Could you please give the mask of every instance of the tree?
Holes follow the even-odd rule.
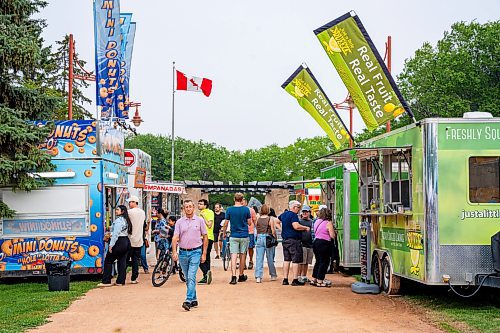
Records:
[[[49,155],[37,148],[38,144],[44,141],[50,129],[48,126],[41,129],[28,120],[45,119],[52,119],[54,109],[60,102],[60,98],[48,95],[45,88],[41,87],[34,88],[24,84],[37,75],[46,54],[42,46],[41,32],[45,25],[43,20],[33,19],[32,16],[45,6],[47,2],[36,0],[2,0],[0,4],[0,39],[3,43],[0,47],[0,185],[28,191],[44,184],[41,180],[31,177],[30,173],[37,171],[47,171],[52,169]],[[10,217],[14,213],[0,200],[0,217]]]
[[[414,56],[406,61],[403,71],[398,77],[399,85],[403,94],[410,105],[417,119],[428,117],[461,117],[464,112],[475,111],[484,111],[489,112],[496,116],[500,116],[500,66],[500,20],[484,24],[459,22],[452,25],[450,32],[445,32],[443,39],[437,42],[437,46],[433,47],[430,43],[424,43],[422,47],[416,51]]]
[[[295,179],[302,177],[309,178],[318,177],[320,170],[326,164],[316,163],[310,163],[310,160],[333,151],[333,145],[327,136],[304,139],[299,139],[292,145],[285,147],[280,147],[274,144],[258,149],[251,149],[244,152],[230,151],[223,147],[201,141],[196,142],[181,138],[176,138],[175,145],[175,179],[180,180],[210,180],[238,182],[261,181],[283,181]],[[148,134],[126,139],[126,148],[139,148],[152,156],[152,172],[155,179],[170,179],[171,161],[170,138]]]
[[[69,70],[69,35],[66,35],[62,40],[56,41],[57,49],[53,52],[51,47],[44,48],[42,60],[40,64],[41,69],[28,81],[25,84],[35,88],[40,87],[44,88],[47,94],[61,98],[54,111],[54,120],[61,120],[67,119],[68,111],[68,98],[69,80],[68,76]],[[90,105],[92,101],[81,91],[90,85],[85,81],[77,79],[73,81],[73,93],[72,97],[73,115],[73,119],[84,119],[92,118],[92,114],[84,108],[86,104]],[[78,59],[78,54],[75,53],[73,74],[82,76],[86,73],[82,70],[87,62]]]

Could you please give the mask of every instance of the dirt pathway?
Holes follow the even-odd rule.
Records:
[[[151,285],[150,275],[141,274],[139,278],[140,284],[91,290],[81,299],[76,301],[66,310],[51,317],[49,323],[32,331],[37,332],[228,332],[427,332],[439,332],[435,328],[421,320],[416,312],[399,300],[380,295],[358,295],[351,292],[350,284],[355,280],[351,277],[344,277],[337,274],[328,276],[333,282],[333,288],[302,287],[282,286],[280,279],[272,283],[266,275],[262,284],[255,283],[252,270],[247,271],[249,281],[232,286],[228,284],[230,273],[222,270],[220,260],[213,260],[216,266],[213,270],[214,280],[211,285],[199,285],[197,289],[200,306],[186,313],[181,307],[186,288],[175,275],[162,287],[156,288]]]

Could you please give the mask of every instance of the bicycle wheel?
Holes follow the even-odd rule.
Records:
[[[229,249],[229,245],[227,245],[225,249],[225,255],[223,257],[223,267],[225,271],[227,271],[229,267],[231,261],[231,257]]]
[[[172,259],[170,254],[167,254],[161,257],[161,258],[155,266],[152,276],[152,282],[153,286],[158,287],[162,286],[168,279],[172,271]]]

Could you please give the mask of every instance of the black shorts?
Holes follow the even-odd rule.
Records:
[[[219,240],[219,230],[215,231],[217,230],[214,230],[214,242],[218,242]]]
[[[283,251],[284,261],[290,261],[293,263],[302,263],[303,259],[303,251],[302,247],[301,240],[288,238],[290,239],[287,239],[283,240],[282,247],[283,245]]]

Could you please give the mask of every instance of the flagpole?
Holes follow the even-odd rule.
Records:
[[[174,114],[175,106],[174,108],[175,86],[175,60],[173,63],[173,80],[172,101],[172,125],[171,152],[171,181],[173,184],[174,180],[174,142],[175,138],[174,131]]]

